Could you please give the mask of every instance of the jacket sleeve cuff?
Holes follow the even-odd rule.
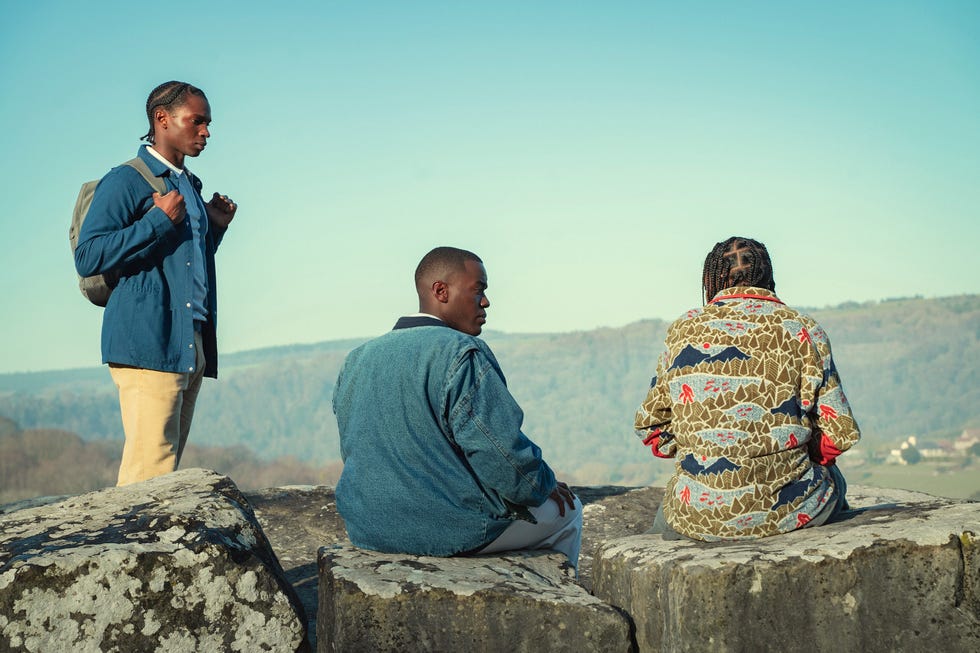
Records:
[[[651,453],[656,457],[666,459],[673,458],[672,454],[665,453],[660,450],[661,439],[663,439],[665,445],[667,440],[673,438],[670,434],[665,432],[660,429],[656,429],[644,438],[643,444],[651,447]]]
[[[834,465],[836,459],[842,452],[838,447],[837,448],[826,434],[822,433],[820,435],[818,457],[817,463],[824,466]]]
[[[158,239],[165,237],[176,229],[176,225],[172,222],[165,212],[157,207],[153,207],[143,216],[142,220],[146,220],[151,226],[154,234]]]

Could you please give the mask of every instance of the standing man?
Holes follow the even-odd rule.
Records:
[[[112,169],[97,186],[75,250],[75,267],[82,277],[116,271],[120,279],[105,308],[102,332],[102,356],[118,389],[125,441],[117,485],[136,482],[176,470],[188,435],[203,376],[217,377],[216,319],[217,315],[214,253],[237,210],[235,202],[216,192],[207,204],[201,197],[202,182],[184,167],[185,157],[196,157],[203,151],[210,136],[211,110],[203,91],[185,82],[169,81],[152,90],[145,107],[150,128],[137,155],[155,176],[164,179],[167,194],[156,193],[136,169],[126,164]]]
[[[421,260],[414,275],[420,313],[398,319],[392,331],[359,347],[349,354],[336,384],[333,405],[338,422],[344,469],[336,490],[337,504],[353,545],[378,551],[441,556],[525,549],[553,549],[565,554],[573,566],[577,566],[582,526],[581,504],[565,483],[558,483],[537,446],[522,433],[523,412],[507,389],[502,371],[490,349],[478,336],[487,317],[487,273],[479,256],[454,247],[437,247]]]

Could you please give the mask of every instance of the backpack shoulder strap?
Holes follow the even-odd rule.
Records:
[[[132,167],[140,173],[140,174],[154,190],[162,195],[167,194],[166,186],[163,179],[154,175],[145,162],[140,157],[136,157],[122,164]]]

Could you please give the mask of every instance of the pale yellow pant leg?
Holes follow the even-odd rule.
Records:
[[[117,485],[127,485],[177,470],[189,432],[197,397],[202,383],[204,363],[199,334],[194,342],[198,352],[195,372],[180,374],[109,364],[110,373],[118,389],[125,441],[118,477]]]

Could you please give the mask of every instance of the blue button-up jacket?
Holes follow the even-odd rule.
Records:
[[[81,276],[90,276],[118,269],[121,277],[104,310],[102,333],[102,361],[168,372],[186,373],[194,370],[196,363],[192,302],[194,286],[193,243],[189,220],[174,225],[166,214],[152,203],[153,190],[138,171],[126,164],[113,169],[103,177],[96,189],[75,249],[75,266]],[[208,320],[202,327],[206,376],[217,377],[216,323],[217,309],[214,254],[226,230],[209,224],[205,236],[205,260],[207,271]],[[155,175],[164,179],[168,191],[177,187],[169,169],[141,146],[138,155]],[[199,194],[202,184],[196,177],[191,178]]]
[[[394,330],[351,351],[340,373],[334,393],[333,405],[339,428],[344,469],[336,490],[337,505],[353,545],[381,551],[444,556],[475,550],[495,540],[518,515],[530,516],[524,507],[542,505],[556,486],[555,475],[541,457],[541,450],[522,433],[523,412],[509,392],[499,365],[484,341],[451,329],[432,318],[402,318]]]

